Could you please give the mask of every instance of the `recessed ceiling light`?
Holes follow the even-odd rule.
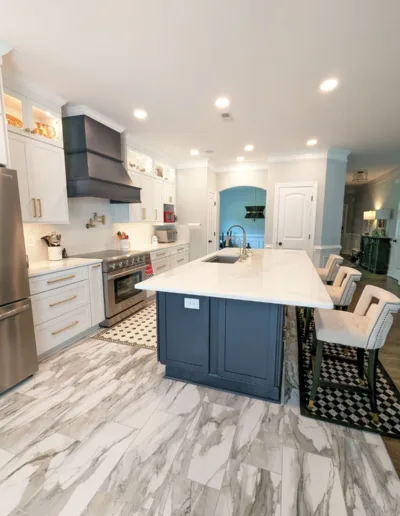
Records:
[[[250,152],[254,150],[254,146],[255,145],[249,144],[245,146],[244,149],[245,151]]]
[[[236,160],[238,162],[242,162],[244,161],[244,157],[242,156],[238,156]]]
[[[145,110],[141,109],[135,109],[133,113],[136,118],[142,120],[146,119],[148,116],[147,112]]]
[[[230,100],[226,97],[218,97],[215,102],[215,106],[220,109],[222,109],[227,108],[230,104]]]
[[[318,140],[316,139],[309,139],[309,141],[308,139],[306,143],[307,145],[308,146],[315,146],[318,142]]]
[[[320,91],[325,92],[329,92],[334,90],[338,85],[338,79],[334,78],[329,78],[325,80],[320,84]]]
[[[199,154],[199,150],[195,149],[191,149],[190,154],[193,156],[198,156]]]

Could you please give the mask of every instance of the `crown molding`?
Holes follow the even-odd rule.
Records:
[[[179,170],[185,169],[202,168],[210,166],[208,160],[203,160],[201,161],[184,162],[179,164],[175,167]]]
[[[350,152],[348,149],[332,148],[332,149],[316,151],[317,152],[312,152],[289,154],[270,154],[268,158],[268,163],[274,163],[296,161],[304,161],[311,160],[328,159],[335,160],[347,163]]]
[[[100,113],[85,105],[80,105],[66,104],[63,108],[62,112],[64,116],[75,116],[84,115],[88,116],[93,119],[120,133],[121,133],[126,129],[124,127],[108,117]]]

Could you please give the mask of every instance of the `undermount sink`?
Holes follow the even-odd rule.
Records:
[[[236,263],[239,259],[239,256],[230,256],[216,255],[206,260],[203,260],[203,262],[208,263],[215,263],[232,264]]]

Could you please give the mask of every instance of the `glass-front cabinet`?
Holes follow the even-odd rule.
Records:
[[[175,169],[167,165],[163,164],[159,162],[156,162],[155,165],[154,170],[156,178],[175,183]]]
[[[128,147],[126,154],[126,168],[131,171],[149,174],[152,174],[153,170],[153,159],[149,156],[145,154],[135,150]]]
[[[45,106],[38,103],[33,100],[14,91],[5,88],[4,100],[7,124],[10,130],[17,133],[21,133],[39,140],[54,144],[63,147],[62,127],[61,114],[54,111]]]

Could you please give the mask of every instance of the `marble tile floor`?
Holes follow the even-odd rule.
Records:
[[[31,379],[0,397],[0,515],[37,516],[156,516],[242,516],[323,516],[392,516],[400,514],[400,482],[380,437],[319,422],[300,416],[297,383],[297,358],[294,348],[296,330],[292,312],[287,320],[285,359],[285,404],[281,405],[165,379],[163,366],[158,364],[154,351],[110,343],[91,338],[68,349],[40,364],[39,372]]]

